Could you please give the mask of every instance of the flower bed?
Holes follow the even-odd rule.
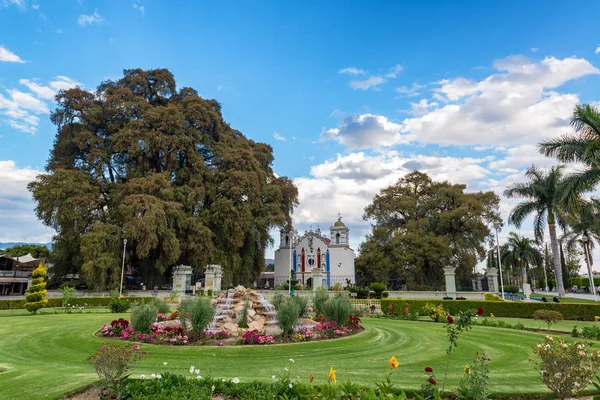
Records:
[[[272,335],[254,330],[249,330],[241,333],[238,337],[233,337],[226,329],[214,332],[206,329],[198,335],[194,335],[191,331],[185,330],[179,326],[163,326],[161,322],[175,320],[180,316],[176,313],[169,315],[157,314],[156,322],[152,324],[150,332],[135,332],[128,320],[120,318],[104,324],[97,334],[106,338],[163,345],[211,345],[215,346],[234,345],[264,345],[280,343],[303,342],[340,338],[357,333],[363,330],[360,319],[352,314],[346,326],[339,327],[335,321],[330,321],[318,323],[313,327],[299,325],[294,334],[288,336],[282,335]]]

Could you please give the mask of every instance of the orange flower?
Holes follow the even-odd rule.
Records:
[[[397,369],[399,365],[399,364],[395,356],[392,356],[389,361],[388,364],[390,367],[390,369]]]
[[[312,373],[308,373],[308,378],[310,383],[312,383],[314,379],[314,377]]]

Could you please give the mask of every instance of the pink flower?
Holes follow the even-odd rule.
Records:
[[[140,346],[138,345],[134,345],[133,348],[135,350],[139,350],[140,348]]]
[[[394,307],[390,304],[388,307],[388,310],[392,310],[393,308]]]
[[[405,313],[409,313],[409,308],[407,308],[409,307],[405,308]]]

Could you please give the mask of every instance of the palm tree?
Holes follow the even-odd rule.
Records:
[[[534,240],[521,236],[514,232],[510,232],[507,243],[503,246],[502,253],[502,261],[504,265],[514,265],[518,267],[522,275],[522,282],[523,284],[527,283],[527,271],[530,265],[538,265],[541,263],[542,257],[536,246],[538,244]]]
[[[504,193],[509,198],[518,197],[526,199],[514,207],[509,216],[509,222],[519,228],[522,223],[529,215],[534,214],[534,231],[535,239],[539,242],[543,242],[544,230],[547,223],[549,234],[559,297],[565,294],[562,278],[562,273],[556,228],[557,223],[562,223],[560,201],[562,197],[562,176],[563,166],[552,167],[548,173],[533,166],[527,170],[526,176],[530,181],[523,183],[516,183],[507,188]]]
[[[600,110],[588,104],[576,105],[570,122],[576,133],[568,134],[542,142],[539,146],[540,153],[557,158],[561,162],[578,162],[585,165],[585,169],[567,176],[563,182],[565,186],[563,201],[571,208],[574,206],[580,194],[593,189],[600,181]]]

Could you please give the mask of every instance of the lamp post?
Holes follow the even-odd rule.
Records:
[[[500,256],[500,252],[499,247],[500,249],[499,240],[499,231],[501,227],[501,223],[497,222],[494,225],[496,232],[497,255],[497,259],[500,273],[500,278],[501,290],[502,298],[505,299],[504,287],[503,283],[503,279],[502,266]]]
[[[124,271],[125,255],[126,252],[127,238],[123,239],[124,246],[122,262],[122,266],[121,277],[119,294],[120,296],[122,295],[122,291],[124,275]]]
[[[589,283],[589,290],[593,293],[594,297],[594,301],[597,301],[597,296],[595,287],[594,282],[592,270],[592,262],[589,245],[589,237],[587,233],[585,233],[581,240],[583,244],[584,254],[586,261],[588,271]]]
[[[543,263],[543,267],[545,283],[545,292],[549,292],[549,288],[548,284],[546,267],[548,254],[547,243],[546,246],[544,254],[545,255]]]

